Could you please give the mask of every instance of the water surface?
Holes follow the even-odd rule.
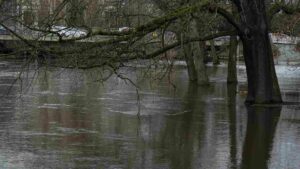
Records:
[[[22,82],[18,81],[12,86],[21,69],[19,64],[2,61],[0,65],[0,169],[54,169],[58,168],[91,169],[95,168],[106,169],[216,169],[245,168],[261,169],[265,168],[280,169],[297,169],[300,165],[300,106],[294,105],[267,108],[259,107],[246,107],[243,103],[245,98],[246,80],[244,67],[239,65],[239,86],[226,86],[226,67],[221,65],[217,68],[209,66],[211,85],[207,87],[194,86],[188,83],[187,73],[184,67],[178,66],[162,80],[158,81],[153,76],[145,76],[145,72],[158,73],[160,69],[134,68],[123,69],[122,73],[134,81],[139,88],[138,95],[136,89],[132,84],[114,76],[104,83],[97,82],[97,72],[49,68],[45,71],[35,71],[35,66],[30,67],[22,77]],[[277,69],[284,100],[299,102],[300,72],[297,67],[278,66]]]

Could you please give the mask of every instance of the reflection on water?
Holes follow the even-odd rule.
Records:
[[[276,126],[279,118],[280,117],[281,107],[271,107],[267,108],[259,107],[248,107],[248,114],[247,127],[246,136],[243,148],[242,163],[242,168],[248,169],[257,168],[268,168],[268,163],[270,156],[270,150],[272,150],[273,139],[276,130]]]
[[[205,87],[188,84],[186,69],[179,68],[175,69],[166,80],[155,81],[150,77],[144,77],[144,72],[150,70],[138,69],[137,73],[129,69],[123,70],[140,88],[138,101],[134,87],[117,78],[113,77],[103,84],[95,81],[95,72],[87,71],[53,69],[36,74],[30,71],[23,80],[23,84],[32,84],[20,98],[20,83],[10,86],[19,70],[17,64],[2,62],[0,66],[0,169],[76,168],[131,169],[218,169],[252,168],[256,169],[271,168],[279,169],[284,168],[295,169],[300,166],[300,123],[299,106],[295,105],[280,107],[247,107],[243,104],[245,84],[244,68],[239,70],[240,85],[226,85],[226,68],[210,68],[212,85]],[[281,77],[279,71],[279,77],[285,100],[298,101],[297,92],[290,92],[300,84],[300,78]],[[137,118],[137,113],[140,108],[141,117]],[[172,83],[176,84],[176,88],[172,87]],[[35,81],[30,78],[36,76]]]

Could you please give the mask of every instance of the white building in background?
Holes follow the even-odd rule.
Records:
[[[295,45],[299,42],[300,42],[300,37],[289,36],[285,34],[274,33],[270,33],[270,35],[271,39],[274,44],[280,44]]]

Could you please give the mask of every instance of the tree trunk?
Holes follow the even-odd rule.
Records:
[[[268,33],[269,29],[267,22],[265,7],[265,2],[260,0],[255,0],[251,1],[245,0],[240,0],[242,8],[239,8],[239,13],[241,17],[242,24],[242,32],[241,30],[240,35],[243,45],[243,49],[247,73],[248,85],[248,95],[245,103],[255,103],[262,104],[277,103],[281,103],[282,101],[274,64],[270,40]]]
[[[213,57],[213,65],[218,65],[220,63],[219,60],[219,59],[216,53],[215,45],[214,40],[210,40],[209,43],[210,41],[211,51],[211,57]]]
[[[209,79],[207,75],[206,67],[204,62],[205,48],[205,42],[201,41],[203,42],[197,42],[193,43],[193,47],[194,57],[195,65],[197,73],[197,81],[198,85],[208,85],[209,83]]]
[[[193,54],[192,50],[192,46],[191,43],[187,43],[189,44],[185,44],[183,47],[184,56],[186,61],[188,71],[189,79],[189,80],[193,82],[197,81],[197,74],[194,62]]]
[[[228,68],[227,79],[227,83],[237,83],[237,71],[236,67],[237,61],[237,50],[238,42],[236,36],[231,36],[230,39],[230,46],[228,60]]]
[[[206,71],[206,67],[204,63],[205,47],[205,42],[193,42],[192,44],[192,48],[194,59],[195,67],[197,74],[197,84],[200,85],[207,85],[209,84],[209,80]],[[191,25],[190,36],[193,37],[199,37],[200,35],[200,33],[198,31],[197,26],[198,26],[194,20],[190,25]]]
[[[181,47],[180,54],[179,52],[180,58],[182,55],[185,60],[187,65],[188,74],[189,78],[189,81],[193,82],[197,82],[197,74],[194,62],[192,50],[192,46],[191,43],[187,43],[189,44],[182,44]],[[176,36],[179,42],[187,37],[187,33],[182,33],[182,30],[180,29],[179,28],[177,32],[176,30]]]
[[[197,82],[198,85],[205,85],[209,84],[209,80],[207,75],[206,73],[206,69],[205,65],[203,61],[205,52],[205,43],[202,49],[200,45],[199,42],[192,42],[187,44],[182,44],[182,52],[184,56],[187,66],[189,78],[189,80],[193,82]],[[199,35],[196,22],[192,21],[187,27],[185,30],[182,28],[177,28],[176,35],[178,40],[184,39],[188,39],[194,37],[198,37]],[[205,42],[200,42],[200,43],[204,43]],[[183,33],[181,32],[186,31]]]
[[[209,62],[209,60],[208,56],[206,52],[206,42],[204,41],[199,41],[199,43],[201,51],[201,56],[204,64],[202,65],[206,66],[204,65]],[[203,28],[203,21],[198,19],[195,20],[196,25],[196,29],[198,33],[199,38],[201,36],[205,36],[205,32],[206,31],[202,30],[206,28]],[[201,13],[198,15],[201,16]]]

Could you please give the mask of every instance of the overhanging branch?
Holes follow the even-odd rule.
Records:
[[[221,32],[213,34],[203,37],[196,37],[182,40],[166,46],[152,53],[141,56],[142,55],[136,55],[129,57],[118,57],[120,56],[115,57],[101,58],[101,63],[97,63],[89,65],[75,66],[68,66],[63,68],[68,68],[73,69],[71,68],[84,69],[89,69],[103,67],[108,65],[109,64],[118,63],[122,63],[127,62],[132,60],[141,59],[152,59],[159,56],[164,53],[170,50],[183,44],[200,41],[206,41],[220,37],[227,36],[237,35],[237,32],[235,31],[223,31],[225,32]],[[94,58],[99,56],[97,56],[95,54]]]
[[[225,18],[231,25],[235,27],[238,32],[242,32],[242,28],[241,27],[236,21],[233,15],[226,10],[216,4],[210,4],[206,7],[208,8],[210,12],[216,12]]]
[[[165,47],[158,50],[150,54],[148,54],[145,56],[139,58],[133,57],[135,58],[129,58],[126,60],[143,59],[150,59],[159,56],[159,55],[164,53],[170,50],[183,44],[185,44],[198,41],[206,41],[221,37],[226,36],[238,35],[236,31],[224,31],[226,32],[221,32],[217,33],[202,37],[196,37],[182,40],[166,46]]]

